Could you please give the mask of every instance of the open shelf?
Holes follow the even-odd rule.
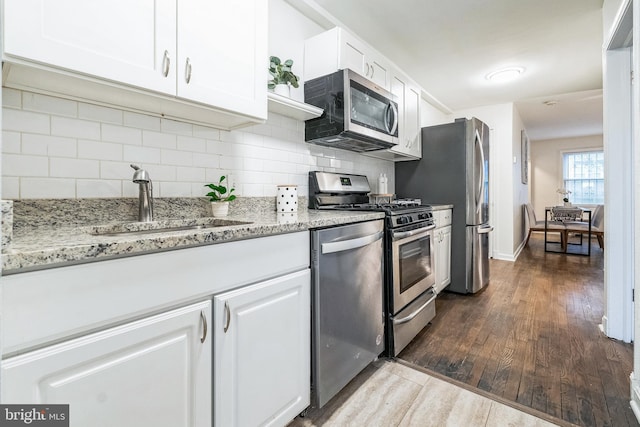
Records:
[[[276,94],[272,92],[268,92],[268,110],[272,112],[303,121],[322,116],[323,109],[283,96]]]

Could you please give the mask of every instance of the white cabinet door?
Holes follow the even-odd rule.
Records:
[[[167,94],[175,94],[176,74],[173,65],[176,58],[176,23],[175,16],[176,0],[111,0],[107,2],[100,2],[81,0],[4,0],[4,52],[6,56],[27,60],[156,91]]]
[[[404,101],[405,105],[405,113],[404,117],[405,129],[405,139],[408,149],[407,154],[414,158],[420,159],[422,155],[421,133],[420,112],[421,89],[416,84],[409,82],[405,90],[405,97]]]
[[[451,226],[445,226],[445,227],[435,230],[436,241],[437,247],[435,248],[436,254],[436,292],[439,292],[451,283]]]
[[[68,341],[4,360],[2,364],[2,403],[51,403],[70,404],[71,426],[113,427],[130,427],[185,426],[200,427],[211,426],[211,350],[211,302],[205,301]]]
[[[309,405],[310,383],[310,270],[305,270],[214,296],[214,426],[256,426],[261,425],[284,426]]]
[[[398,73],[394,73],[392,77],[391,90],[393,94],[397,96],[397,101],[399,105],[399,112],[401,119],[399,130],[399,144],[389,149],[389,151],[405,155],[407,161],[421,157],[420,118],[420,90],[408,77]]]
[[[232,2],[217,0],[191,0],[178,2],[178,51],[177,66],[178,70],[177,93],[179,97],[256,117],[267,118],[267,86],[268,74],[267,37],[266,39],[268,13],[266,0],[237,0]]]
[[[308,80],[332,73],[341,69],[348,68],[388,90],[390,89],[390,68],[383,56],[348,32],[338,26],[305,41],[304,79]]]
[[[385,89],[389,89],[389,67],[382,58],[360,41],[346,31],[339,29],[339,48],[340,52],[339,69],[348,68],[362,75]]]

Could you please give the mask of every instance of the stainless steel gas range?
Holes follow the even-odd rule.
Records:
[[[384,291],[386,326],[385,330],[386,340],[385,355],[395,356],[435,317],[435,264],[433,251],[434,239],[433,230],[435,226],[431,206],[421,205],[419,200],[403,200],[386,203],[369,203],[369,194],[371,190],[366,176],[361,175],[320,172],[309,172],[309,208],[366,211],[380,211],[385,213],[384,272],[385,270]]]

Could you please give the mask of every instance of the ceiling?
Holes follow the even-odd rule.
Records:
[[[514,102],[521,116],[530,139],[535,140],[602,134],[602,0],[348,0],[314,0],[317,4],[409,74],[431,95],[453,112],[474,107]],[[514,82],[493,83],[485,78],[488,73],[506,66],[520,66],[526,69]]]

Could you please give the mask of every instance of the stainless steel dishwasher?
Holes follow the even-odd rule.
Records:
[[[383,271],[383,234],[384,224],[382,220],[371,221],[312,231],[311,249],[312,265],[312,405],[319,408],[326,403],[384,350]]]

